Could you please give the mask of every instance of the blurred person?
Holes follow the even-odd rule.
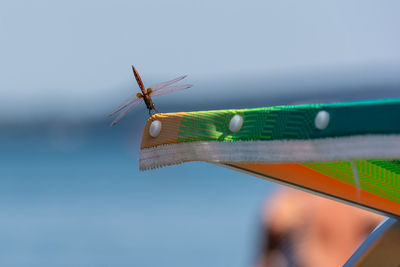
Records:
[[[298,190],[286,188],[277,192],[264,203],[262,211],[262,225],[263,233],[260,254],[256,264],[257,267],[276,266],[299,266],[304,267],[323,266],[327,267],[341,266],[346,262],[359,246],[384,217],[349,205],[317,196]]]

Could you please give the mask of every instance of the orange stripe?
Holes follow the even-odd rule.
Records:
[[[357,187],[352,186],[309,168],[299,163],[282,163],[276,164],[254,163],[239,163],[231,165],[262,175],[278,179],[323,193],[364,205],[369,207],[388,212],[392,214],[400,215],[400,204],[365,191],[360,190],[360,197],[358,197]]]
[[[170,113],[166,114],[158,113],[153,115],[147,122],[144,129],[142,139],[141,145],[141,149],[153,147],[158,145],[162,145],[174,143],[179,143],[178,139],[178,133],[182,118],[185,113]],[[152,137],[149,133],[149,129],[151,124],[154,120],[159,120],[161,123],[161,130],[160,134],[156,137]]]

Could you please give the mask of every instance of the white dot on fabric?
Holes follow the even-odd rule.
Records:
[[[324,130],[328,125],[330,120],[330,116],[328,112],[326,111],[319,111],[315,118],[315,127],[320,130]]]
[[[235,133],[239,131],[240,131],[241,128],[243,124],[243,119],[242,117],[238,115],[234,115],[231,120],[229,124],[229,129],[230,131]]]
[[[155,137],[156,137],[160,134],[162,126],[161,122],[158,120],[156,120],[152,122],[150,126],[149,131],[150,136]]]

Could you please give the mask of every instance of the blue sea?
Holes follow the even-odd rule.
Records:
[[[195,162],[143,172],[138,171],[138,153],[143,123],[130,124],[128,120],[111,129],[106,122],[82,123],[61,121],[36,124],[4,125],[0,126],[0,266],[245,266],[253,265],[257,254],[260,231],[260,215],[263,201],[277,187],[269,182],[234,171],[203,162]]]

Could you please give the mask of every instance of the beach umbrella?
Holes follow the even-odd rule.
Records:
[[[289,186],[378,212],[391,218],[385,221],[369,236],[344,266],[392,266],[400,261],[400,256],[397,252],[400,244],[400,224],[397,219],[400,213],[400,98],[389,99],[325,104],[268,107],[251,109],[222,110],[156,114],[149,119],[145,126],[140,151],[140,169],[144,170],[191,161],[204,161]]]
[[[400,163],[400,99],[389,99],[336,103],[269,107],[250,109],[224,110],[155,114],[147,121],[143,135],[140,152],[140,168],[144,170],[191,161],[203,161],[218,165],[283,184],[373,210],[385,215],[392,216],[400,216],[400,189],[399,185]]]

